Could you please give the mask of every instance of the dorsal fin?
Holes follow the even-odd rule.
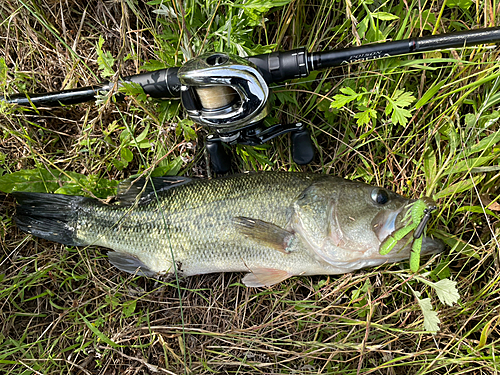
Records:
[[[294,233],[288,231],[274,224],[257,219],[239,216],[232,219],[238,231],[244,235],[258,242],[262,242],[272,247],[277,250],[286,254],[290,252],[290,246],[294,238]]]
[[[192,179],[187,177],[167,176],[163,177],[156,177],[146,178],[142,177],[134,179],[132,178],[122,181],[118,186],[118,192],[116,197],[117,201],[120,205],[129,206],[135,204],[136,202],[140,203],[144,203],[149,200],[154,199],[155,194],[187,183],[192,181]]]

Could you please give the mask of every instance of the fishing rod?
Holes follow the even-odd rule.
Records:
[[[500,27],[493,27],[360,46],[323,52],[310,53],[304,48],[258,55],[244,58],[223,53],[212,53],[204,54],[188,61],[182,67],[172,67],[122,78],[118,86],[126,82],[139,84],[147,95],[161,99],[180,99],[189,117],[195,122],[207,127],[214,132],[207,137],[206,144],[215,172],[226,173],[230,168],[230,158],[223,144],[260,145],[282,134],[291,133],[293,160],[298,164],[306,164],[313,160],[314,150],[308,131],[301,123],[291,124],[279,124],[269,127],[263,127],[263,120],[268,114],[269,85],[307,76],[314,71],[365,61],[414,53],[500,42]],[[61,106],[91,101],[100,93],[112,91],[116,84],[106,82],[97,85],[48,93],[8,95],[0,98],[7,102],[23,106],[48,107]]]

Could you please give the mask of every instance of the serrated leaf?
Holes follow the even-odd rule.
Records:
[[[460,297],[459,293],[457,287],[456,289],[457,282],[449,279],[443,279],[433,284],[432,286],[435,290],[441,302],[446,304],[452,307],[453,303],[457,303]]]
[[[405,126],[408,122],[408,120],[411,116],[411,112],[408,110],[403,108],[395,107],[391,116],[391,119],[394,124],[399,124],[403,126]]]
[[[402,90],[396,90],[393,96],[393,99],[399,107],[406,107],[408,106],[415,101],[415,97],[409,92],[406,92]]]
[[[330,108],[340,108],[351,102],[355,100],[359,100],[359,98],[364,94],[362,93],[357,93],[352,89],[348,87],[344,87],[339,90],[344,94],[338,94],[333,97],[333,100],[330,105]]]
[[[416,298],[423,313],[424,319],[424,329],[429,332],[436,334],[439,330],[440,320],[436,311],[433,311],[431,302],[430,298],[420,299]]]
[[[114,58],[109,51],[104,52],[102,49],[104,43],[104,39],[101,34],[97,46],[97,52],[98,56],[97,61],[99,68],[101,71],[101,77],[108,77],[113,76],[115,72],[114,72],[112,68],[115,62]]]
[[[403,126],[407,124],[408,120],[411,116],[411,111],[404,108],[410,105],[416,98],[410,93],[403,90],[396,90],[391,98],[385,96],[388,102],[385,110],[385,114],[387,115],[391,114],[391,119],[394,124],[399,124]]]
[[[364,111],[356,113],[353,118],[357,118],[357,124],[360,126],[365,125],[369,123],[371,119],[376,119],[377,117],[377,113],[374,109],[370,108],[366,108]]]

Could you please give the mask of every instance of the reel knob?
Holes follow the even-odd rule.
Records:
[[[223,174],[229,172],[231,167],[231,157],[228,151],[228,147],[225,146],[223,141],[219,138],[215,138],[213,135],[209,135],[206,140],[206,149],[210,156],[210,160],[212,167],[215,172],[219,174]]]
[[[179,69],[178,76],[181,83],[181,99],[189,117],[199,124],[212,128],[220,134],[233,132],[248,126],[261,120],[268,114],[267,105],[269,94],[269,89],[265,81],[253,64],[242,58],[220,53],[202,55],[189,61]]]
[[[309,163],[313,160],[314,156],[314,149],[311,138],[309,132],[305,126],[298,122],[297,126],[299,126],[298,130],[291,133],[292,151],[292,157],[295,162],[299,165],[304,165]]]

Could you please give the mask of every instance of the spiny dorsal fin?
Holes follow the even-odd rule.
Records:
[[[294,276],[288,272],[283,270],[268,268],[256,268],[250,270],[250,273],[246,274],[242,281],[248,287],[259,287],[270,286],[278,283],[292,276]]]
[[[155,198],[155,194],[187,183],[192,181],[192,179],[187,177],[166,176],[164,177],[156,177],[148,178],[142,177],[134,179],[132,178],[122,181],[118,186],[117,200],[120,205],[131,205],[135,204],[140,194],[139,203],[143,203]]]
[[[290,251],[290,246],[294,238],[294,234],[274,224],[263,221],[258,219],[254,219],[240,216],[241,217],[235,217],[233,221],[238,231],[244,235],[258,242],[263,242],[279,251],[288,254]]]

